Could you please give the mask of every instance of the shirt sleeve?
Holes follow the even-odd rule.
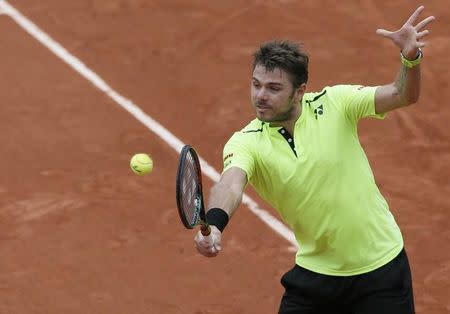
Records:
[[[241,169],[246,172],[248,181],[252,177],[255,167],[254,156],[252,153],[251,146],[245,140],[244,136],[248,136],[247,134],[243,134],[240,132],[236,132],[229,140],[225,145],[223,151],[223,171],[222,173],[232,167],[237,167]]]
[[[385,114],[377,114],[375,111],[375,92],[378,87],[355,85],[338,85],[333,88],[334,97],[339,107],[341,107],[348,118],[355,122],[359,121],[361,118],[370,117],[384,120]]]

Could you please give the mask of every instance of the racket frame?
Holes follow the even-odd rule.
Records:
[[[198,156],[194,148],[191,145],[187,144],[183,146],[183,147],[180,153],[177,173],[176,182],[176,196],[178,212],[181,220],[184,226],[188,229],[192,229],[199,225],[200,225],[201,232],[204,236],[208,236],[210,233],[210,227],[206,220],[206,214],[204,204],[203,192],[202,187],[202,175],[200,163]],[[194,225],[189,222],[183,209],[183,197],[182,184],[183,180],[185,165],[189,153],[192,156],[194,163],[195,170],[197,175],[198,181],[196,184],[197,192],[196,190],[195,196],[198,200],[200,208],[195,212],[198,216]]]

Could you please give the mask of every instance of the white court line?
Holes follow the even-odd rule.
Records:
[[[179,153],[183,147],[184,143],[159,123],[145,113],[136,105],[130,100],[121,95],[114,90],[100,77],[77,58],[71,54],[63,47],[13,7],[6,1],[0,0],[0,11],[10,16],[17,24],[71,67],[95,86],[106,94],[154,133],[167,143],[171,147]],[[242,202],[259,218],[277,233],[288,241],[295,247],[297,247],[297,243],[293,234],[286,226],[261,207],[251,198],[248,195],[244,194]],[[220,179],[220,174],[203,159],[200,157],[203,173],[216,183]]]

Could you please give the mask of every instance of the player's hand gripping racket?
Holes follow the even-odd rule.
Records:
[[[206,220],[202,189],[202,177],[199,159],[193,147],[189,145],[185,145],[182,149],[180,154],[176,182],[176,196],[179,215],[184,226],[189,229],[192,229],[199,225],[201,226],[201,231],[207,243],[212,244],[212,239],[210,235],[210,227]]]

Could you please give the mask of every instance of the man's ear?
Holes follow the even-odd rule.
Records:
[[[303,96],[306,91],[306,87],[307,87],[306,83],[302,83],[296,90],[294,95],[295,97],[295,101],[298,102],[302,99]]]

